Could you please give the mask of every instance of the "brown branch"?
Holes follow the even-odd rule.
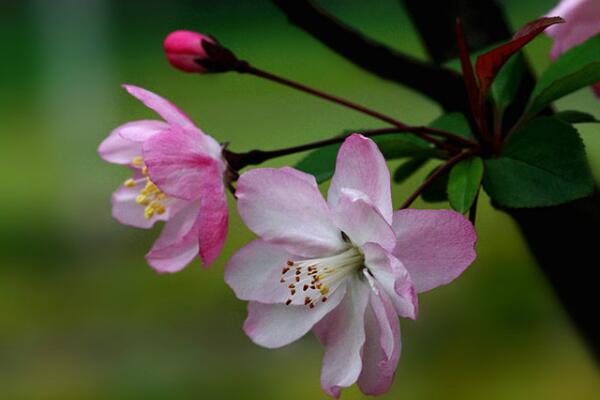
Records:
[[[274,4],[280,8],[287,16],[290,22],[310,34],[322,43],[331,49],[360,67],[382,78],[396,82],[413,89],[428,97],[437,103],[446,111],[456,111],[465,109],[466,100],[460,75],[450,70],[443,69],[390,49],[384,45],[364,36],[332,16],[324,12],[306,0],[273,0]]]

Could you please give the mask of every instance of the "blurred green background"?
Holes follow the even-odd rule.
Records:
[[[146,87],[174,101],[206,131],[220,140],[229,140],[233,150],[268,149],[331,136],[346,128],[378,127],[378,121],[251,77],[228,74],[217,76],[184,75],[170,68],[162,56],[162,38],[173,29],[186,28],[210,33],[256,65],[381,110],[411,124],[425,124],[441,113],[434,104],[414,92],[371,76],[335,55],[292,25],[267,1],[209,1],[25,0],[0,3],[0,40],[2,73],[0,77],[0,386],[0,398],[184,398],[305,399],[324,398],[318,383],[322,349],[311,335],[281,350],[266,350],[253,345],[241,331],[246,308],[222,282],[222,266],[230,254],[253,237],[236,215],[232,198],[230,234],[224,253],[211,270],[202,270],[197,262],[176,275],[158,275],[145,264],[143,256],[158,233],[120,226],[110,215],[109,194],[128,176],[127,170],[101,162],[96,152],[97,145],[115,127],[127,121],[155,116],[118,86],[126,82]],[[403,322],[403,352],[394,386],[386,398],[421,399],[600,399],[599,370],[533,260],[513,222],[507,216],[492,210],[485,197],[480,207],[478,260],[456,283],[421,296],[421,319]],[[425,52],[397,0],[320,2],[327,10],[391,46],[422,58]],[[554,4],[554,0],[505,0],[504,4],[513,27],[547,12]],[[599,103],[586,89],[558,102],[559,109],[580,109],[600,117]],[[600,137],[597,126],[578,125],[590,154],[596,178],[600,175]],[[548,64],[549,40],[544,36],[528,47],[526,52],[538,72]],[[393,190],[395,205],[399,205],[424,174]],[[346,399],[363,397],[355,387],[343,392]],[[271,164],[282,165],[298,158],[291,157]]]

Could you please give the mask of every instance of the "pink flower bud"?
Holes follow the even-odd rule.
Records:
[[[231,70],[237,65],[238,61],[236,57],[216,40],[208,36],[195,32],[184,30],[179,30],[171,33],[165,38],[164,45],[164,50],[169,63],[176,68],[183,71],[192,73],[221,72]]]

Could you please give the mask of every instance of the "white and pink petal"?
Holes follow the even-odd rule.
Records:
[[[391,225],[393,212],[390,185],[390,173],[383,155],[375,143],[370,139],[358,134],[353,134],[344,141],[338,153],[335,170],[328,193],[328,202],[333,209],[342,195],[343,189],[353,189],[365,193],[387,222]]]
[[[254,343],[267,348],[276,348],[284,346],[297,340],[306,334],[318,322],[341,302],[344,297],[346,291],[345,287],[340,287],[331,294],[327,302],[320,303],[312,309],[303,305],[267,304],[251,301],[248,305],[248,316],[243,326],[244,331]]]
[[[366,335],[362,358],[363,362],[362,370],[357,382],[360,389],[364,394],[375,396],[386,393],[392,384],[399,359],[401,350],[400,331],[399,321],[391,302],[383,290],[379,290],[378,294],[372,291],[370,295],[370,300],[365,315],[365,331]]]
[[[115,128],[111,133],[99,146],[98,151],[101,157],[106,161],[117,164],[126,165],[132,164],[133,158],[142,156],[142,142],[160,131],[168,128],[168,125],[161,121],[147,120],[140,120],[127,123]]]
[[[325,352],[321,374],[321,387],[328,395],[338,398],[342,388],[348,387],[355,383],[360,375],[362,368],[362,350],[365,340],[365,312],[371,291],[369,285],[362,281],[357,277],[352,277],[348,282],[346,295],[340,305],[328,314],[314,328],[315,333],[325,348]]]
[[[225,281],[233,290],[238,299],[255,301],[268,304],[277,303],[284,303],[289,296],[289,289],[281,282],[282,270],[291,256],[283,247],[260,240],[255,240],[240,249],[230,258],[225,267]]]
[[[340,193],[337,201],[332,210],[333,219],[337,227],[347,235],[356,246],[361,246],[368,242],[376,243],[390,251],[394,249],[396,242],[396,238],[391,226],[385,219],[365,194],[359,191],[351,189],[342,189]]]
[[[397,238],[397,243],[393,253],[402,263],[409,272],[417,292],[423,292],[448,283],[458,277],[476,258],[475,247],[477,236],[474,228],[470,221],[460,214],[449,210],[425,210],[408,209],[397,211],[394,215],[393,227]]]
[[[418,315],[418,300],[416,291],[408,271],[400,261],[389,252],[380,246],[374,243],[368,243],[363,246],[365,261],[368,270],[390,299],[398,315],[407,318],[416,319]]]
[[[171,273],[181,270],[197,256],[199,251],[199,245],[198,234],[199,230],[198,215],[200,208],[200,201],[196,200],[188,203],[166,223],[159,237],[151,249],[146,255],[147,262],[157,271],[163,273],[167,272]]]
[[[245,224],[255,233],[266,241],[284,246],[290,253],[304,257],[316,257],[326,254],[333,254],[344,249],[345,245],[341,233],[333,223],[329,209],[319,190],[314,177],[288,167],[278,169],[264,168],[248,171],[239,178],[236,193],[238,200],[238,210]]]

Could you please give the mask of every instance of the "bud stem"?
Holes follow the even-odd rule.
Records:
[[[400,209],[404,209],[409,207],[420,194],[426,189],[443,173],[449,169],[460,161],[476,154],[478,152],[475,150],[468,150],[460,153],[449,159],[441,165],[419,186],[409,197],[401,206]]]
[[[393,118],[363,106],[309,87],[252,66],[246,62],[240,62],[236,70],[241,73],[246,73],[272,81],[338,104],[386,122],[400,129],[408,129],[429,142],[443,148],[450,149],[448,145],[430,136],[431,133],[453,141],[463,146],[474,147],[479,147],[478,143],[447,132],[436,129],[425,127],[411,127]]]
[[[231,168],[237,171],[249,165],[255,165],[274,158],[319,148],[333,144],[342,143],[350,134],[338,136],[328,139],[313,142],[301,145],[279,149],[266,151],[260,150],[254,150],[244,153],[236,153],[224,148],[223,154]],[[414,127],[406,126],[401,128],[397,127],[383,128],[355,132],[361,134],[366,137],[372,137],[395,133],[415,133],[424,127]]]

